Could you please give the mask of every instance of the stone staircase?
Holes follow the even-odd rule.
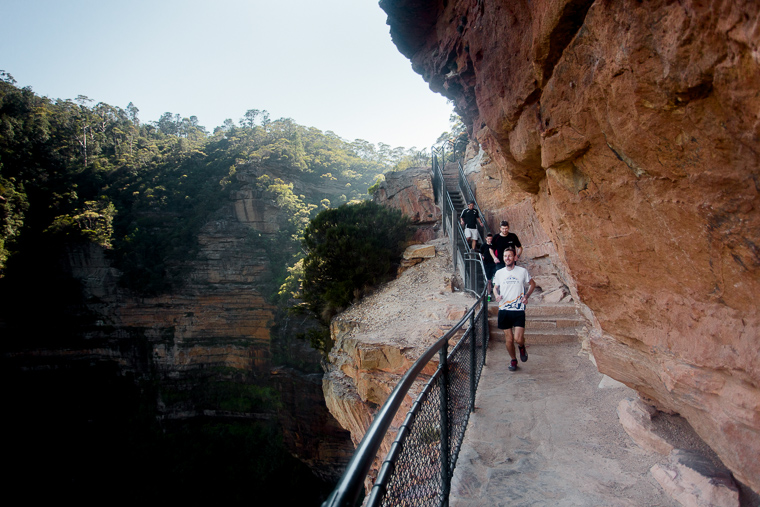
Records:
[[[447,191],[451,199],[453,207],[456,211],[458,217],[466,206],[465,199],[461,192],[459,191],[458,178],[459,173],[458,166],[454,163],[448,163],[444,166],[443,175]]]
[[[555,344],[579,341],[579,335],[586,323],[585,318],[580,314],[567,289],[558,277],[556,272],[548,258],[542,259],[531,259],[522,265],[528,269],[537,284],[537,289],[526,309],[526,344]],[[465,198],[459,190],[458,178],[459,170],[456,163],[447,163],[442,171],[447,191],[458,217],[466,206]],[[498,306],[493,301],[489,306],[489,322],[491,333],[491,340],[504,343],[504,336],[497,326]]]
[[[525,335],[527,345],[546,345],[573,342],[579,342],[579,335],[586,323],[584,318],[573,303],[543,303],[533,304],[529,303],[526,308],[526,326]],[[489,316],[490,340],[503,343],[505,339],[502,331],[498,329],[497,323],[498,305],[493,301],[489,306]]]

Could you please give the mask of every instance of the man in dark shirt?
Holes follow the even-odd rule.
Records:
[[[509,232],[509,225],[508,221],[504,220],[500,222],[500,233],[493,238],[491,251],[496,267],[497,271],[505,266],[504,261],[504,252],[507,247],[511,245],[516,251],[516,261],[519,260],[523,250],[519,239],[515,234]]]
[[[487,283],[487,292],[489,296],[489,301],[492,294],[492,280],[496,270],[496,267],[493,255],[491,253],[493,234],[489,233],[486,236],[486,242],[481,247],[480,251],[485,271]]]
[[[479,238],[479,234],[477,228],[477,224],[483,225],[479,212],[474,209],[475,201],[470,201],[467,208],[463,210],[460,216],[460,222],[463,227],[465,227],[465,238],[471,240],[472,244],[472,250],[476,250],[476,245]]]

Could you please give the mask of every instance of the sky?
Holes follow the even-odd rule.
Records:
[[[248,109],[268,110],[271,119],[290,118],[302,125],[332,132],[349,141],[356,139],[398,147],[428,149],[442,133],[450,129],[449,119],[453,109],[443,96],[433,92],[391,41],[385,15],[375,0],[84,0],[0,0],[0,69],[12,75],[20,87],[29,86],[38,94],[54,99],[76,99],[79,95],[125,109],[131,101],[138,109],[141,122],[157,121],[164,112],[196,117],[209,132],[229,118],[238,124]]]

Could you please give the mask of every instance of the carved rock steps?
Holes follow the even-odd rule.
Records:
[[[574,304],[566,303],[546,304],[527,305],[526,310],[526,325],[525,336],[527,345],[568,343],[580,341],[579,334],[587,323]],[[505,342],[503,333],[498,329],[497,322],[498,307],[495,303],[491,303],[489,310],[490,339],[497,342]]]

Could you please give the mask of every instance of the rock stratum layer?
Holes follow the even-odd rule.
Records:
[[[382,0],[394,42],[434,91],[450,97],[488,159],[474,179],[481,209],[502,216],[528,199],[556,249],[574,295],[592,310],[597,321],[592,346],[599,370],[631,386],[662,408],[683,415],[739,479],[760,492],[760,314],[754,297],[760,290],[760,217],[758,213],[758,155],[760,151],[760,6],[755,2],[730,1],[450,0]]]
[[[294,336],[309,327],[285,316],[278,323],[280,340],[273,329],[278,311],[266,296],[276,282],[271,257],[284,254],[270,251],[288,213],[247,183],[260,176],[255,167],[245,167],[236,177],[243,183],[203,226],[198,236],[199,253],[185,265],[186,283],[168,293],[145,298],[118,286],[119,274],[99,246],[92,244],[70,248],[64,263],[74,279],[81,283],[88,310],[95,318],[94,325],[85,328],[82,339],[70,344],[9,352],[2,357],[12,368],[22,371],[43,371],[68,368],[73,364],[116,363],[119,374],[154,381],[160,386],[156,402],[158,415],[165,419],[183,419],[201,416],[257,420],[276,418],[283,433],[283,440],[293,455],[311,467],[315,475],[326,481],[337,480],[350,457],[352,448],[348,433],[339,427],[326,408],[321,390],[321,374],[307,374],[292,368],[272,368],[287,356],[293,364],[319,365],[319,354]],[[277,397],[276,409],[258,401],[266,387],[273,387]],[[294,188],[301,191],[307,184],[295,179]],[[324,189],[312,186],[315,193]]]

